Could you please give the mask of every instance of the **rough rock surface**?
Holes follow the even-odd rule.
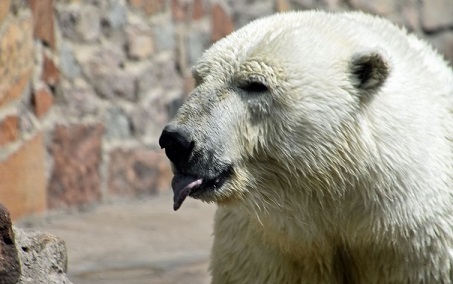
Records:
[[[7,209],[0,203],[0,284],[15,284],[20,276],[20,265],[18,257],[17,250],[15,246],[15,242],[9,213]]]
[[[67,265],[66,243],[61,239],[53,235],[45,233],[29,231],[14,227],[14,233],[16,237],[16,245],[22,270],[22,273],[17,284],[34,283],[57,284],[71,284],[70,280],[66,277]]]

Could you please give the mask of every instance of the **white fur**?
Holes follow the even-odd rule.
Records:
[[[214,150],[218,159],[234,165],[234,176],[218,192],[199,198],[221,204],[217,213],[211,267],[214,283],[453,283],[453,101],[453,75],[451,69],[427,44],[382,19],[359,13],[330,13],[312,11],[276,15],[255,21],[215,44],[203,56],[194,69],[197,88],[172,122],[190,129],[199,148]],[[358,90],[349,71],[352,57],[372,52],[380,54],[388,66],[390,72],[382,85],[373,91]],[[252,80],[265,82],[270,91],[263,94],[247,94],[238,88],[243,81]]]

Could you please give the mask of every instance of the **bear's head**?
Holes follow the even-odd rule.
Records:
[[[346,32],[338,33],[336,29],[337,22],[326,17],[320,23],[314,13],[302,14],[284,14],[253,22],[215,44],[206,51],[193,70],[196,87],[170,123],[165,127],[159,141],[171,162],[174,173],[172,184],[174,192],[174,210],[178,209],[187,196],[221,204],[240,201],[268,203],[275,202],[282,198],[294,198],[293,191],[308,192],[315,188],[322,193],[324,187],[329,187],[334,175],[337,182],[351,183],[354,178],[354,168],[366,150],[366,129],[361,123],[367,107],[386,82],[392,71],[384,51],[364,42],[357,44],[355,34]]]

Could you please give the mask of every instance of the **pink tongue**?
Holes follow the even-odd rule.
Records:
[[[202,184],[203,179],[194,177],[193,176],[175,175],[172,180],[172,186],[174,194],[174,205],[173,207],[175,211],[178,210],[188,195],[196,188]]]

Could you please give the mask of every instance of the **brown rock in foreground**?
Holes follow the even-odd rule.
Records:
[[[7,209],[0,203],[0,284],[16,284],[20,276],[20,272],[21,272],[18,254],[16,249],[14,236],[9,213]]]

